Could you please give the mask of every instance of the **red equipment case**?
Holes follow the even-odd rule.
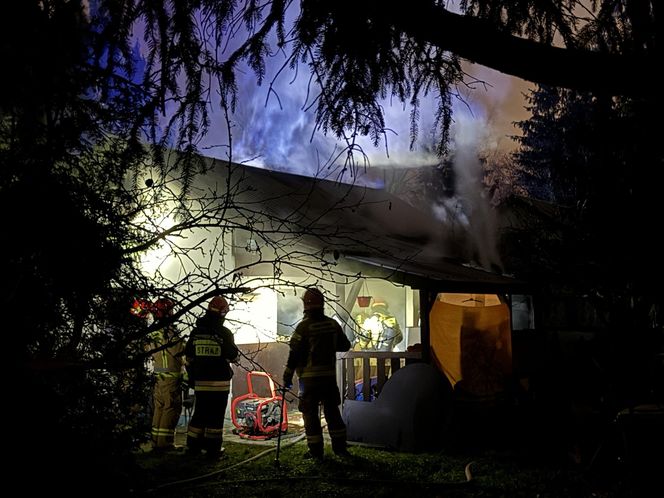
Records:
[[[240,437],[248,439],[267,439],[277,436],[281,419],[281,432],[285,433],[287,429],[287,410],[282,396],[277,394],[273,380],[268,373],[255,371],[247,372],[248,393],[234,398],[231,405],[232,422],[236,428],[236,432]],[[254,392],[253,377],[263,377],[267,379],[271,397],[261,397]],[[280,409],[282,412],[280,417]]]

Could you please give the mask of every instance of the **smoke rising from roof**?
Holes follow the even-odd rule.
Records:
[[[454,197],[447,201],[452,202],[456,199],[455,203],[457,219],[466,225],[469,247],[472,252],[471,259],[475,260],[484,268],[490,269],[494,266],[500,266],[500,260],[497,249],[496,214],[489,202],[483,184],[483,167],[479,158],[481,149],[491,131],[485,120],[480,116],[474,116],[470,113],[461,109],[456,109],[453,133],[453,142],[452,147],[454,156],[453,165],[456,180]]]
[[[296,73],[286,70],[279,73],[286,59],[286,54],[279,53],[265,61],[267,65],[263,86],[257,86],[253,72],[248,68],[238,76],[238,104],[228,123],[223,113],[213,111],[209,133],[201,138],[200,147],[205,155],[275,170],[378,187],[384,186],[370,175],[363,175],[363,168],[341,174],[345,157],[343,152],[349,144],[316,130],[314,110],[308,108],[315,96],[311,91],[315,90],[307,66],[300,66]],[[462,100],[455,104],[451,149],[456,182],[454,194],[431,206],[431,210],[439,219],[464,229],[474,247],[473,252],[482,266],[487,267],[498,263],[494,241],[492,213],[482,187],[482,167],[477,156],[483,151],[513,147],[507,136],[512,133],[512,121],[523,118],[513,112],[522,105],[514,106],[515,94],[520,94],[524,86],[523,82],[514,86],[515,79],[477,65],[467,65],[466,70],[478,80],[485,80],[489,85],[476,84],[472,92],[467,89],[459,89]],[[370,164],[388,168],[437,167],[442,160],[433,153],[436,137],[432,136],[433,124],[434,97],[428,96],[421,101],[418,138],[411,148],[410,108],[389,100],[382,101],[386,123],[384,142],[377,149],[367,138],[359,138],[354,148],[355,157],[362,166],[362,154],[366,154]],[[505,113],[505,103],[509,103],[513,108]]]
[[[333,165],[329,161],[348,145],[316,130],[313,110],[306,111],[309,79],[305,67],[290,81],[284,74],[272,85],[257,86],[248,72],[241,84],[237,110],[232,117],[233,161],[286,172],[366,185],[374,188],[383,186],[373,175],[363,175],[360,167],[357,178],[349,173],[339,176],[343,155]],[[500,264],[496,247],[495,216],[483,189],[483,168],[479,158],[481,153],[499,146],[494,124],[497,117],[497,104],[490,108],[492,101],[484,87],[479,87],[476,93],[464,96],[465,102],[455,102],[450,150],[455,178],[455,188],[452,196],[432,205],[430,211],[449,226],[464,233],[469,258],[486,269]],[[423,102],[420,120],[420,134],[411,151],[410,144],[410,109],[388,101],[383,102],[387,126],[386,141],[380,148],[374,147],[368,139],[358,139],[358,145],[368,157],[371,165],[378,165],[382,168],[436,167],[442,161],[433,152],[433,97],[428,97],[432,102]],[[206,140],[230,143],[221,120]],[[206,154],[222,159],[227,159],[227,148],[208,148]],[[501,98],[509,95],[509,88],[495,87]],[[482,99],[477,99],[476,94],[482,94]]]

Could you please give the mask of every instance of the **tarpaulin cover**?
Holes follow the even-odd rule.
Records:
[[[435,363],[445,374],[453,386],[462,381],[464,391],[475,396],[491,396],[503,391],[506,378],[511,374],[512,360],[509,307],[505,304],[486,306],[466,306],[454,304],[437,299],[430,314],[431,346],[432,356]]]
[[[346,400],[343,407],[343,415],[347,428],[347,436],[348,440],[386,447],[401,451],[410,452],[427,451],[441,448],[444,443],[452,412],[452,388],[443,374],[431,365],[423,363],[414,363],[401,368],[392,375],[385,384],[378,398],[373,402]]]

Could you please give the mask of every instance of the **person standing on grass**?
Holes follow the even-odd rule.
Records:
[[[298,408],[302,413],[309,452],[305,457],[322,460],[324,452],[324,443],[321,423],[319,416],[319,405],[323,404],[323,412],[328,425],[328,429],[334,453],[341,456],[348,455],[346,440],[346,428],[339,410],[341,401],[339,389],[336,382],[336,352],[348,351],[352,345],[337,322],[324,314],[324,297],[320,290],[313,287],[307,289],[303,297],[304,309],[304,318],[298,325],[290,340],[290,350],[283,378],[284,385],[288,388],[292,386],[294,372],[298,374],[300,399]]]
[[[223,426],[233,372],[229,363],[235,361],[239,354],[231,331],[223,325],[229,306],[224,296],[215,296],[210,302],[205,315],[199,318],[185,347],[186,366],[190,385],[194,386],[195,398],[194,413],[188,427],[187,438],[187,453],[192,454],[200,454],[203,450],[209,458],[217,458],[223,455]]]
[[[174,324],[170,324],[151,334],[150,348],[152,352],[153,370],[155,382],[153,389],[153,412],[151,433],[153,450],[157,451],[174,449],[175,430],[182,410],[182,392],[184,343],[180,336]],[[155,320],[165,320],[172,316],[175,303],[170,298],[160,298],[155,302],[152,312]]]

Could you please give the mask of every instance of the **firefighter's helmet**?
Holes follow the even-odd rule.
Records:
[[[130,308],[130,312],[131,314],[140,318],[146,318],[150,313],[152,309],[152,305],[150,301],[145,299],[139,298],[134,298],[132,306]]]
[[[372,309],[376,309],[377,308],[382,307],[386,309],[388,306],[386,300],[381,297],[374,297],[374,299],[372,305],[371,304]]]
[[[175,305],[174,301],[167,297],[163,297],[156,300],[152,308],[155,319],[160,319],[172,315],[173,309]]]
[[[222,295],[213,297],[208,306],[208,311],[217,314],[222,317],[225,317],[229,310],[229,306],[227,301]]]
[[[305,292],[303,298],[304,310],[306,311],[314,309],[323,309],[324,305],[324,297],[320,290],[314,287],[309,287]]]

